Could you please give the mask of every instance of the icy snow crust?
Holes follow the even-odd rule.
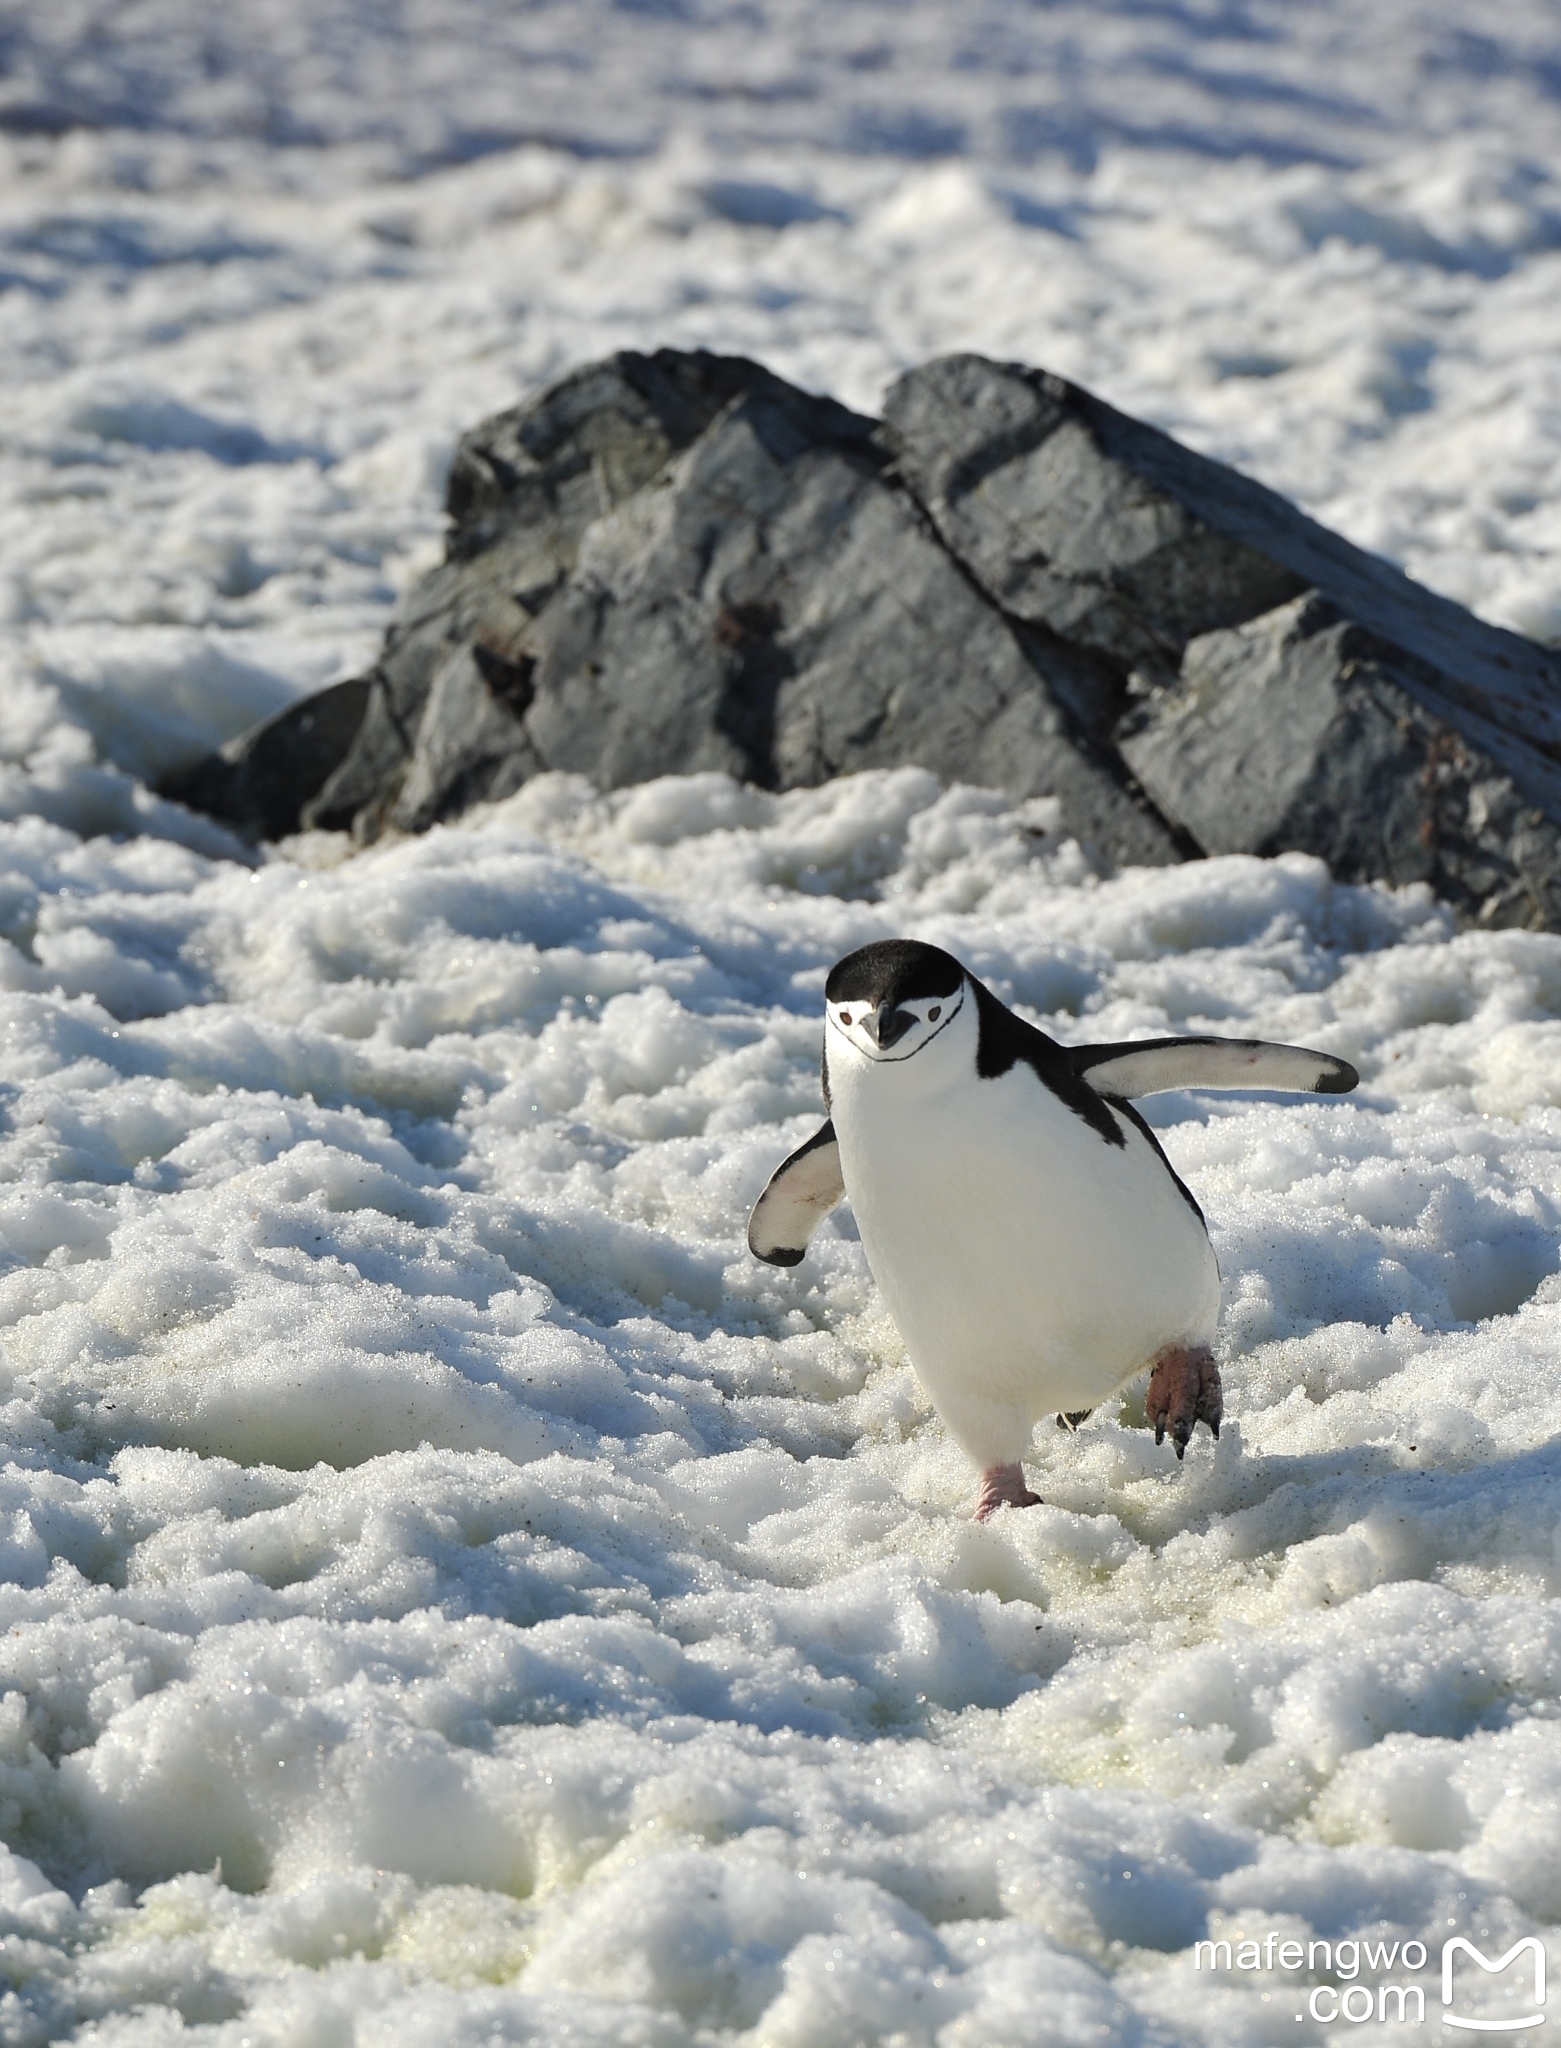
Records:
[[[1422,1939],[1466,1931],[1490,1954],[1561,1919],[1561,1394],[1561,941],[1454,931],[1429,898],[1341,888],[1304,858],[1102,876],[1028,807],[905,770],[776,799],[702,776],[604,798],[555,778],[456,828],[356,855],[323,838],[257,857],[149,792],[156,774],[370,656],[396,594],[438,551],[441,474],[456,432],[562,369],[618,345],[738,348],[867,409],[902,365],[959,346],[1045,363],[1254,472],[1442,589],[1540,638],[1559,635],[1561,122],[1554,11],[1516,0],[1477,35],[1451,1],[1214,7],[814,4],[311,6],[57,3],[7,14],[0,209],[0,1504],[0,2041],[395,2048],[500,2042],[806,2048],[1297,2042],[1293,1977],[1193,1971],[1203,1934]],[[744,1253],[744,1212],[777,1159],[815,1126],[822,975],[847,948],[898,931],[948,945],[1045,1028],[1074,1041],[1199,1029],[1300,1040],[1355,1059],[1365,1083],[1348,1101],[1181,1095],[1146,1104],[1209,1216],[1225,1279],[1226,1433],[1176,1466],[1128,1400],[1034,1449],[1043,1507],[971,1523],[972,1475],[924,1404],[841,1211],[792,1273]]]
[[[0,1793],[7,1841],[85,1899],[80,1906],[13,1863],[22,1991],[12,2033],[151,2002],[237,2039],[841,2042],[1126,2039],[1251,2039],[1247,1992],[1192,1982],[1183,1950],[1214,1919],[1426,1931],[1561,1917],[1554,1353],[1561,1330],[1561,941],[1522,933],[1456,937],[1429,900],[1333,887],[1318,862],[1232,859],[1102,881],[998,800],[908,770],[774,800],[704,776],[606,798],[555,777],[462,827],[343,860],[322,840],[253,871],[148,837],[117,847],[35,821],[11,826],[0,1299],[7,1381]],[[1208,1210],[1225,1279],[1228,1425],[1177,1468],[1131,1396],[1072,1438],[1042,1430],[1031,1469],[1047,1505],[974,1525],[970,1471],[922,1400],[844,1219],[789,1273],[745,1255],[744,1212],[778,1157],[817,1123],[817,1006],[826,962],[897,930],[944,943],[1065,1038],[1216,1029],[1306,1041],[1359,1061],[1365,1090],[1351,1102],[1159,1097],[1164,1142]],[[107,2038],[167,2039],[148,2017]]]

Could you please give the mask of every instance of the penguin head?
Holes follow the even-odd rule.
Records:
[[[850,1049],[872,1064],[903,1064],[945,1033],[967,1004],[968,976],[958,960],[940,949],[917,941],[895,940],[872,943],[845,957],[831,970],[825,987],[826,1045]]]

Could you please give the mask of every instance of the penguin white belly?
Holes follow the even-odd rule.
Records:
[[[921,1381],[957,1442],[982,1466],[1018,1459],[1040,1415],[1090,1408],[1144,1368],[1168,1345],[1207,1343],[1219,1312],[1219,1274],[1204,1226],[1141,1131],[1113,1108],[1125,1144],[1113,1146],[1020,1063],[1003,1076],[954,1089],[917,1090],[914,1105],[892,1089],[845,1085],[833,1106],[843,1174],[868,1260]]]

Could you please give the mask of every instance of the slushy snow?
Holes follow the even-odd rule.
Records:
[[[1424,892],[1344,887],[1299,855],[1113,874],[1055,833],[1055,812],[902,769],[777,797],[699,775],[603,796],[560,776],[430,835],[360,851],[320,834],[259,854],[151,792],[159,773],[370,658],[397,595],[438,554],[442,471],[462,427],[613,346],[735,348],[870,410],[899,367],[956,346],[1044,363],[1251,471],[1492,619],[1559,638],[1561,46],[1539,0],[1474,33],[1454,7],[901,5],[246,7],[71,2],[8,20],[0,230],[0,1062],[0,2043],[135,2047],[1027,2048],[1397,2038],[1307,2017],[1308,1973],[1195,1967],[1199,1939],[1424,1942],[1431,2025],[1441,1940],[1456,1930],[1492,1954],[1561,1922],[1561,939],[1465,932]],[[822,978],[850,947],[901,932],[948,947],[1043,1028],[1074,1043],[1199,1030],[1310,1043],[1361,1066],[1350,1099],[1175,1093],[1144,1104],[1208,1215],[1222,1270],[1227,1427],[1176,1464],[1131,1389],[1072,1436],[1041,1428],[1029,1472],[1046,1505],[972,1522],[973,1475],[928,1408],[840,1210],[790,1272],[746,1254],[745,1212],[777,1160],[816,1126]]]

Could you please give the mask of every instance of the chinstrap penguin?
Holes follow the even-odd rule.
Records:
[[[925,943],[897,940],[871,944],[839,961],[826,980],[823,1086],[830,1119],[777,1169],[752,1212],[747,1242],[758,1257],[778,1265],[798,1264],[818,1223],[843,1196],[849,1196],[869,1265],[928,1397],[982,1477],[976,1516],[1036,1502],[1020,1465],[1037,1419],[1053,1411],[1069,1427],[1140,1372],[1150,1370],[1147,1407],[1158,1444],[1169,1430],[1179,1459],[1199,1419],[1218,1437],[1223,1393],[1210,1345],[1219,1309],[1219,1274],[1202,1213],[1131,1099],[1172,1088],[1262,1087],[1342,1094],[1358,1083],[1353,1066],[1325,1053],[1257,1041],[1192,1037],[1066,1048],[1017,1016],[949,954]]]

